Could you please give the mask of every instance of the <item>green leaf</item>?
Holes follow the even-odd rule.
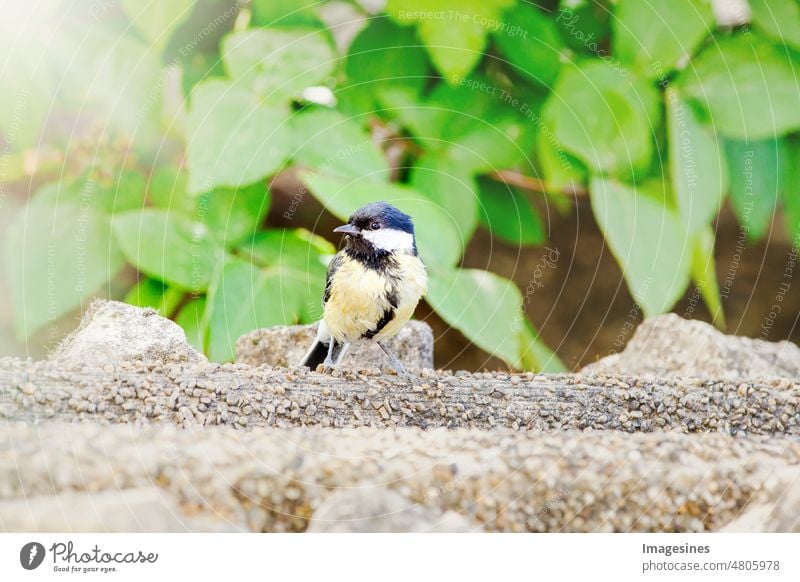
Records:
[[[480,203],[480,216],[481,224],[493,235],[513,245],[537,245],[545,243],[547,239],[545,227],[535,209],[529,200],[515,188],[494,180],[484,178],[479,181]]]
[[[684,71],[678,81],[681,93],[709,110],[715,130],[731,138],[756,140],[769,138],[786,133],[800,127],[800,105],[795,74],[800,65],[797,59],[753,34],[739,34],[734,36],[718,38],[716,43],[710,45],[693,60],[693,66]]]
[[[237,250],[247,255],[254,262],[262,266],[271,267],[301,269],[321,273],[325,276],[327,269],[327,261],[323,256],[336,254],[336,247],[322,237],[313,234],[305,229],[271,229],[258,232],[251,240],[240,245]]]
[[[44,202],[56,205],[66,202],[75,203],[86,208],[90,208],[104,214],[113,214],[141,208],[144,203],[146,184],[144,176],[137,171],[122,171],[115,178],[110,179],[87,172],[75,180],[66,179],[48,183],[37,192],[36,196]]]
[[[457,82],[458,78],[468,74],[475,66],[481,58],[486,44],[486,36],[492,29],[503,26],[502,11],[513,5],[514,0],[388,0],[385,11],[401,24],[416,24],[419,36],[425,44],[434,64],[450,83]]]
[[[163,62],[169,65],[178,65],[184,68],[188,67],[199,74],[203,62],[206,70],[213,68],[222,70],[219,47],[221,39],[237,25],[237,21],[242,24],[244,14],[240,11],[243,4],[229,0],[196,0],[194,7],[186,19],[173,31],[161,57]]]
[[[333,71],[335,57],[329,39],[323,31],[311,29],[258,28],[232,34],[223,39],[222,54],[226,70],[231,77],[252,86],[254,90],[269,101],[281,103],[300,95],[305,88],[321,84]]]
[[[191,13],[196,0],[122,0],[122,8],[136,27],[143,32],[156,48],[160,52],[167,44],[173,31],[185,21]]]
[[[461,164],[448,158],[445,151],[445,155],[437,155],[431,154],[423,156],[417,160],[410,174],[409,182],[412,187],[423,193],[439,207],[449,214],[452,221],[458,226],[460,234],[463,240],[469,240],[477,226],[478,218],[478,202],[477,185],[470,172]]]
[[[16,3],[14,13],[7,13],[0,26],[0,50],[4,63],[0,70],[0,126],[4,140],[14,152],[37,145],[43,126],[48,125],[47,140],[74,138],[73,127],[86,136],[86,128],[92,128],[94,139],[102,139],[112,143],[121,138],[132,143],[137,152],[144,145],[151,146],[160,109],[163,70],[155,54],[132,28],[128,32],[118,25],[120,18],[103,18],[102,26],[95,22],[100,5],[68,8],[58,1],[45,0],[29,3]],[[118,11],[106,7],[103,16],[118,16]]]
[[[620,0],[615,8],[614,29],[614,55],[640,73],[650,78],[663,78],[682,61],[688,61],[701,41],[715,28],[715,22],[712,6],[709,0],[673,0],[667,3],[652,3],[639,0]]]
[[[193,221],[205,224],[209,229],[211,234],[225,247],[232,246],[253,235],[262,223],[270,207],[270,194],[265,183],[259,182],[238,188],[218,188],[195,197],[187,193],[187,174],[177,168],[165,167],[157,170],[151,178],[149,196],[155,206],[181,214]]]
[[[633,78],[621,74],[604,62],[589,62],[578,68],[567,68],[561,76],[543,114],[553,132],[558,143],[589,166],[600,172],[616,174],[629,174],[633,170],[647,165],[652,157],[653,146],[652,131],[658,124],[658,97],[654,90]]]
[[[797,139],[787,138],[784,142],[785,162],[783,166],[781,189],[784,216],[786,227],[796,249],[800,250],[800,174],[797,170],[800,166],[800,144]]]
[[[552,87],[561,69],[561,60],[566,50],[555,21],[544,14],[532,5],[522,4],[511,7],[503,13],[505,28],[494,31],[492,37],[503,55],[523,77],[530,79],[546,87]]]
[[[712,227],[706,227],[694,235],[692,255],[692,278],[697,286],[710,313],[714,324],[721,329],[725,329],[725,320],[719,288],[717,281],[714,251],[715,236]]]
[[[364,178],[381,181],[388,181],[389,175],[388,163],[383,153],[375,144],[369,134],[360,127],[356,121],[333,110],[321,108],[311,108],[292,116],[291,121],[291,128],[294,139],[294,148],[292,157],[295,162],[323,174],[341,177]]]
[[[196,52],[181,62],[181,87],[183,96],[188,100],[195,86],[205,81],[215,78],[219,80],[224,80],[226,76],[223,64],[218,53]]]
[[[748,0],[752,16],[752,21],[758,29],[777,41],[790,46],[795,49],[800,50],[800,5],[797,0]]]
[[[336,248],[326,240],[303,229],[272,229],[257,233],[252,240],[240,246],[237,251],[259,266],[276,268],[290,275],[294,291],[299,295],[301,305],[300,322],[309,323],[319,320],[322,316],[322,296],[324,289],[328,260],[336,252]]]
[[[279,26],[283,27],[304,26],[317,26],[322,24],[314,14],[314,9],[322,5],[318,0],[252,0],[252,11],[251,26]]]
[[[413,29],[401,27],[385,17],[376,16],[370,19],[367,25],[355,38],[349,48],[345,66],[347,84],[337,90],[337,98],[347,101],[361,101],[360,111],[373,111],[376,106],[376,95],[385,89],[401,87],[411,90],[412,94],[417,96],[425,84],[429,76],[429,65],[425,51]]]
[[[240,336],[255,329],[276,325],[296,323],[302,308],[302,296],[297,294],[293,280],[279,269],[260,269],[247,262],[239,260],[232,260],[226,262],[209,290],[209,348],[208,353],[211,360],[221,362],[233,359],[235,350],[235,343]]]
[[[457,116],[451,116],[452,112],[438,103],[432,103],[427,100],[423,100],[413,91],[407,87],[387,88],[378,93],[382,110],[393,117],[397,122],[409,130],[425,148],[435,148],[438,142],[449,138],[442,133],[448,129],[452,130],[452,125],[448,125],[449,117],[457,120]]]
[[[409,90],[385,91],[380,98],[391,114],[395,115],[403,125],[409,128],[424,148],[461,165],[465,171],[475,174],[489,172],[518,165],[530,166],[529,153],[535,145],[536,131],[530,120],[536,116],[534,96],[529,96],[521,89],[505,87],[481,75],[474,75],[461,80],[455,87],[441,82],[422,103]]]
[[[190,175],[189,193],[202,193],[218,186],[237,187],[250,184],[275,173],[284,165],[291,152],[291,134],[288,123],[289,113],[285,106],[268,105],[260,101],[240,85],[233,85],[217,80],[209,80],[197,86],[193,93],[187,128],[187,152]]]
[[[504,360],[513,368],[521,368],[521,353],[520,332],[524,323],[521,308],[522,298],[519,289],[510,281],[490,272],[476,269],[431,269],[426,300],[446,323],[458,330],[473,343],[488,353]]]
[[[521,88],[513,89],[483,75],[476,74],[460,79],[456,85],[441,83],[436,86],[425,101],[423,107],[432,109],[436,119],[422,119],[424,126],[414,128],[416,134],[432,140],[457,141],[476,131],[490,129],[501,124],[508,124],[511,120],[521,122],[527,119],[520,110],[531,111],[536,105],[532,100],[524,99],[524,110],[523,103],[512,104],[507,100],[517,97],[523,102],[523,92]]]
[[[140,172],[133,170],[121,172],[112,186],[106,207],[106,211],[110,214],[118,213],[138,209],[143,207],[146,193],[146,179]]]
[[[524,121],[513,115],[505,115],[486,123],[456,138],[447,147],[447,156],[462,167],[464,171],[474,174],[486,173],[516,167],[530,168],[532,164],[529,156],[535,145],[536,133]]]
[[[222,250],[205,225],[193,222],[181,215],[158,209],[151,208],[117,215],[112,221],[116,238],[126,258],[142,272],[185,290],[196,293],[203,291],[207,288],[216,265],[222,255]]]
[[[792,243],[795,249],[800,250],[800,195],[796,189],[791,192],[786,191],[784,202],[784,218],[787,230],[792,240]]]
[[[624,274],[631,294],[648,317],[669,311],[685,290],[689,280],[691,245],[681,218],[660,201],[621,182],[595,177],[591,183],[591,203],[595,218]]]
[[[759,240],[769,231],[779,196],[780,183],[782,170],[783,146],[782,140],[768,139],[750,142],[733,140],[725,140],[725,146],[730,172],[730,197],[733,208],[743,228],[747,229],[748,237],[752,240]]]
[[[703,229],[717,214],[728,188],[728,169],[725,159],[721,154],[716,136],[712,128],[701,124],[691,106],[683,101],[675,90],[670,88],[665,92],[671,180],[674,188],[678,209],[683,218],[691,235]]]
[[[45,48],[46,43],[39,41],[37,46],[21,41],[16,31],[6,31],[4,26],[0,23],[0,54],[4,54],[3,65],[0,69],[0,116],[0,131],[5,147],[1,148],[3,154],[12,151],[21,151],[36,144],[51,107],[54,84],[46,67],[36,66],[48,57]],[[16,19],[7,17],[4,24],[17,26]],[[4,174],[3,181],[12,181]],[[39,15],[30,15],[34,20]],[[38,7],[39,3],[30,5]],[[24,16],[18,13],[17,18]]]
[[[269,192],[265,184],[258,182],[247,186],[236,189],[216,189],[212,192],[202,194],[197,201],[197,216],[209,229],[212,235],[225,247],[232,246],[253,235],[264,221],[270,205],[270,197]]]
[[[548,126],[544,126],[537,135],[537,147],[538,159],[547,182],[548,187],[558,191],[574,190],[586,183],[588,173],[585,165],[579,160],[563,149]]]
[[[75,202],[52,203],[45,199],[39,200],[35,196],[28,205],[19,211],[13,225],[8,230],[6,241],[6,275],[14,307],[14,321],[17,337],[21,340],[73,310],[82,306],[83,302],[107,284],[124,267],[124,258],[112,236],[108,216],[88,206],[83,206]]]
[[[149,307],[155,309],[164,317],[171,317],[177,307],[185,294],[183,290],[170,287],[156,279],[145,277],[127,293],[124,299],[125,303],[140,307]]]
[[[205,349],[208,332],[208,327],[205,315],[206,305],[207,301],[205,297],[198,297],[188,302],[181,310],[174,321],[184,330],[188,343],[201,353],[205,353]]]
[[[148,151],[163,139],[159,126],[164,85],[164,70],[155,51],[133,33],[121,34],[113,26],[81,26],[62,37],[63,45],[49,51],[59,72],[61,83],[57,98],[59,105],[80,112],[81,123],[101,123],[105,133],[113,130],[133,139]],[[64,71],[70,72],[62,79]]]
[[[539,338],[539,333],[526,318],[525,324],[520,330],[521,356],[522,369],[538,372],[551,373],[562,373],[569,372],[567,368],[554,352]]]
[[[448,209],[442,208],[425,195],[410,187],[394,184],[386,184],[365,180],[348,182],[334,178],[306,173],[302,175],[302,179],[321,203],[333,214],[344,221],[357,209],[369,203],[382,200],[393,204],[411,216],[415,225],[416,239],[420,254],[425,262],[430,265],[448,266],[454,264],[461,256],[465,241]]]
[[[181,213],[193,218],[197,209],[197,197],[188,194],[188,173],[172,166],[164,166],[156,169],[151,176],[148,189],[148,196],[151,203],[156,207]]]
[[[564,0],[560,4],[556,21],[568,46],[580,54],[594,56],[607,57],[607,53],[603,47],[607,42],[611,33],[610,21],[612,17],[612,13],[606,2],[575,0]]]

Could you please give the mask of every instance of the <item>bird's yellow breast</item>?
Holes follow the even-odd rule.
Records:
[[[340,342],[355,341],[371,330],[374,330],[386,311],[394,310],[394,318],[374,337],[378,340],[394,336],[411,317],[420,299],[427,292],[427,276],[424,265],[417,256],[397,253],[394,258],[397,266],[389,274],[366,267],[358,261],[345,256],[331,281],[330,294],[324,310],[324,319],[333,337]],[[392,307],[388,298],[392,292],[396,296],[397,308]]]

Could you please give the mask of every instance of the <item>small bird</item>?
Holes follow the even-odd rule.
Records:
[[[420,299],[427,292],[427,275],[425,267],[418,255],[412,218],[387,202],[376,202],[364,206],[351,215],[346,225],[338,227],[332,231],[345,234],[345,247],[334,256],[329,265],[323,299],[324,312],[315,341],[301,363],[314,371],[320,363],[327,372],[338,365],[352,342],[358,340],[374,340],[387,356],[393,369],[400,375],[407,375],[403,365],[385,344],[385,340],[395,335],[411,317]]]

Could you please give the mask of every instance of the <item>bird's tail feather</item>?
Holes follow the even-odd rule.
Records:
[[[328,330],[323,320],[320,324],[318,332],[316,337],[310,348],[304,357],[301,365],[307,366],[312,370],[316,370],[317,366],[323,363],[327,357],[330,350],[330,342],[334,342],[333,349],[331,353],[333,365],[338,365],[344,355],[347,346],[334,340]]]
[[[329,344],[315,339],[314,342],[301,363],[301,365],[306,366],[312,370],[316,370],[317,366],[323,363],[329,351]]]

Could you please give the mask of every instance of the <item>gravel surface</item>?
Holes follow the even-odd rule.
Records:
[[[432,507],[444,520],[447,511],[455,512],[475,527],[488,531],[702,531],[717,529],[738,517],[748,503],[759,504],[780,498],[788,485],[777,477],[800,460],[800,443],[795,439],[736,438],[719,434],[684,435],[675,433],[629,434],[614,432],[519,433],[507,430],[329,429],[235,431],[228,428],[187,429],[51,423],[36,427],[12,424],[0,436],[0,499],[78,491],[101,492],[156,486],[176,497],[184,516],[216,521],[221,528],[245,527],[255,531],[305,531],[316,513],[335,492],[361,490],[378,496],[387,489],[407,499],[409,512]],[[356,521],[374,517],[374,508],[354,505],[348,516],[338,514],[336,519]],[[435,527],[426,509],[427,527]],[[398,512],[396,498],[387,504]]]
[[[132,422],[184,426],[230,425],[239,428],[309,426],[357,427],[364,426],[393,427],[397,426],[535,429],[609,429],[636,432],[665,431],[800,435],[800,385],[779,378],[766,382],[719,381],[695,379],[645,379],[633,377],[445,372],[419,369],[417,381],[411,382],[373,370],[345,370],[332,376],[301,369],[254,368],[243,365],[122,363],[100,369],[82,366],[70,369],[48,362],[30,363],[12,359],[0,360],[0,414],[11,420],[39,421],[54,420],[80,420],[111,424]]]

